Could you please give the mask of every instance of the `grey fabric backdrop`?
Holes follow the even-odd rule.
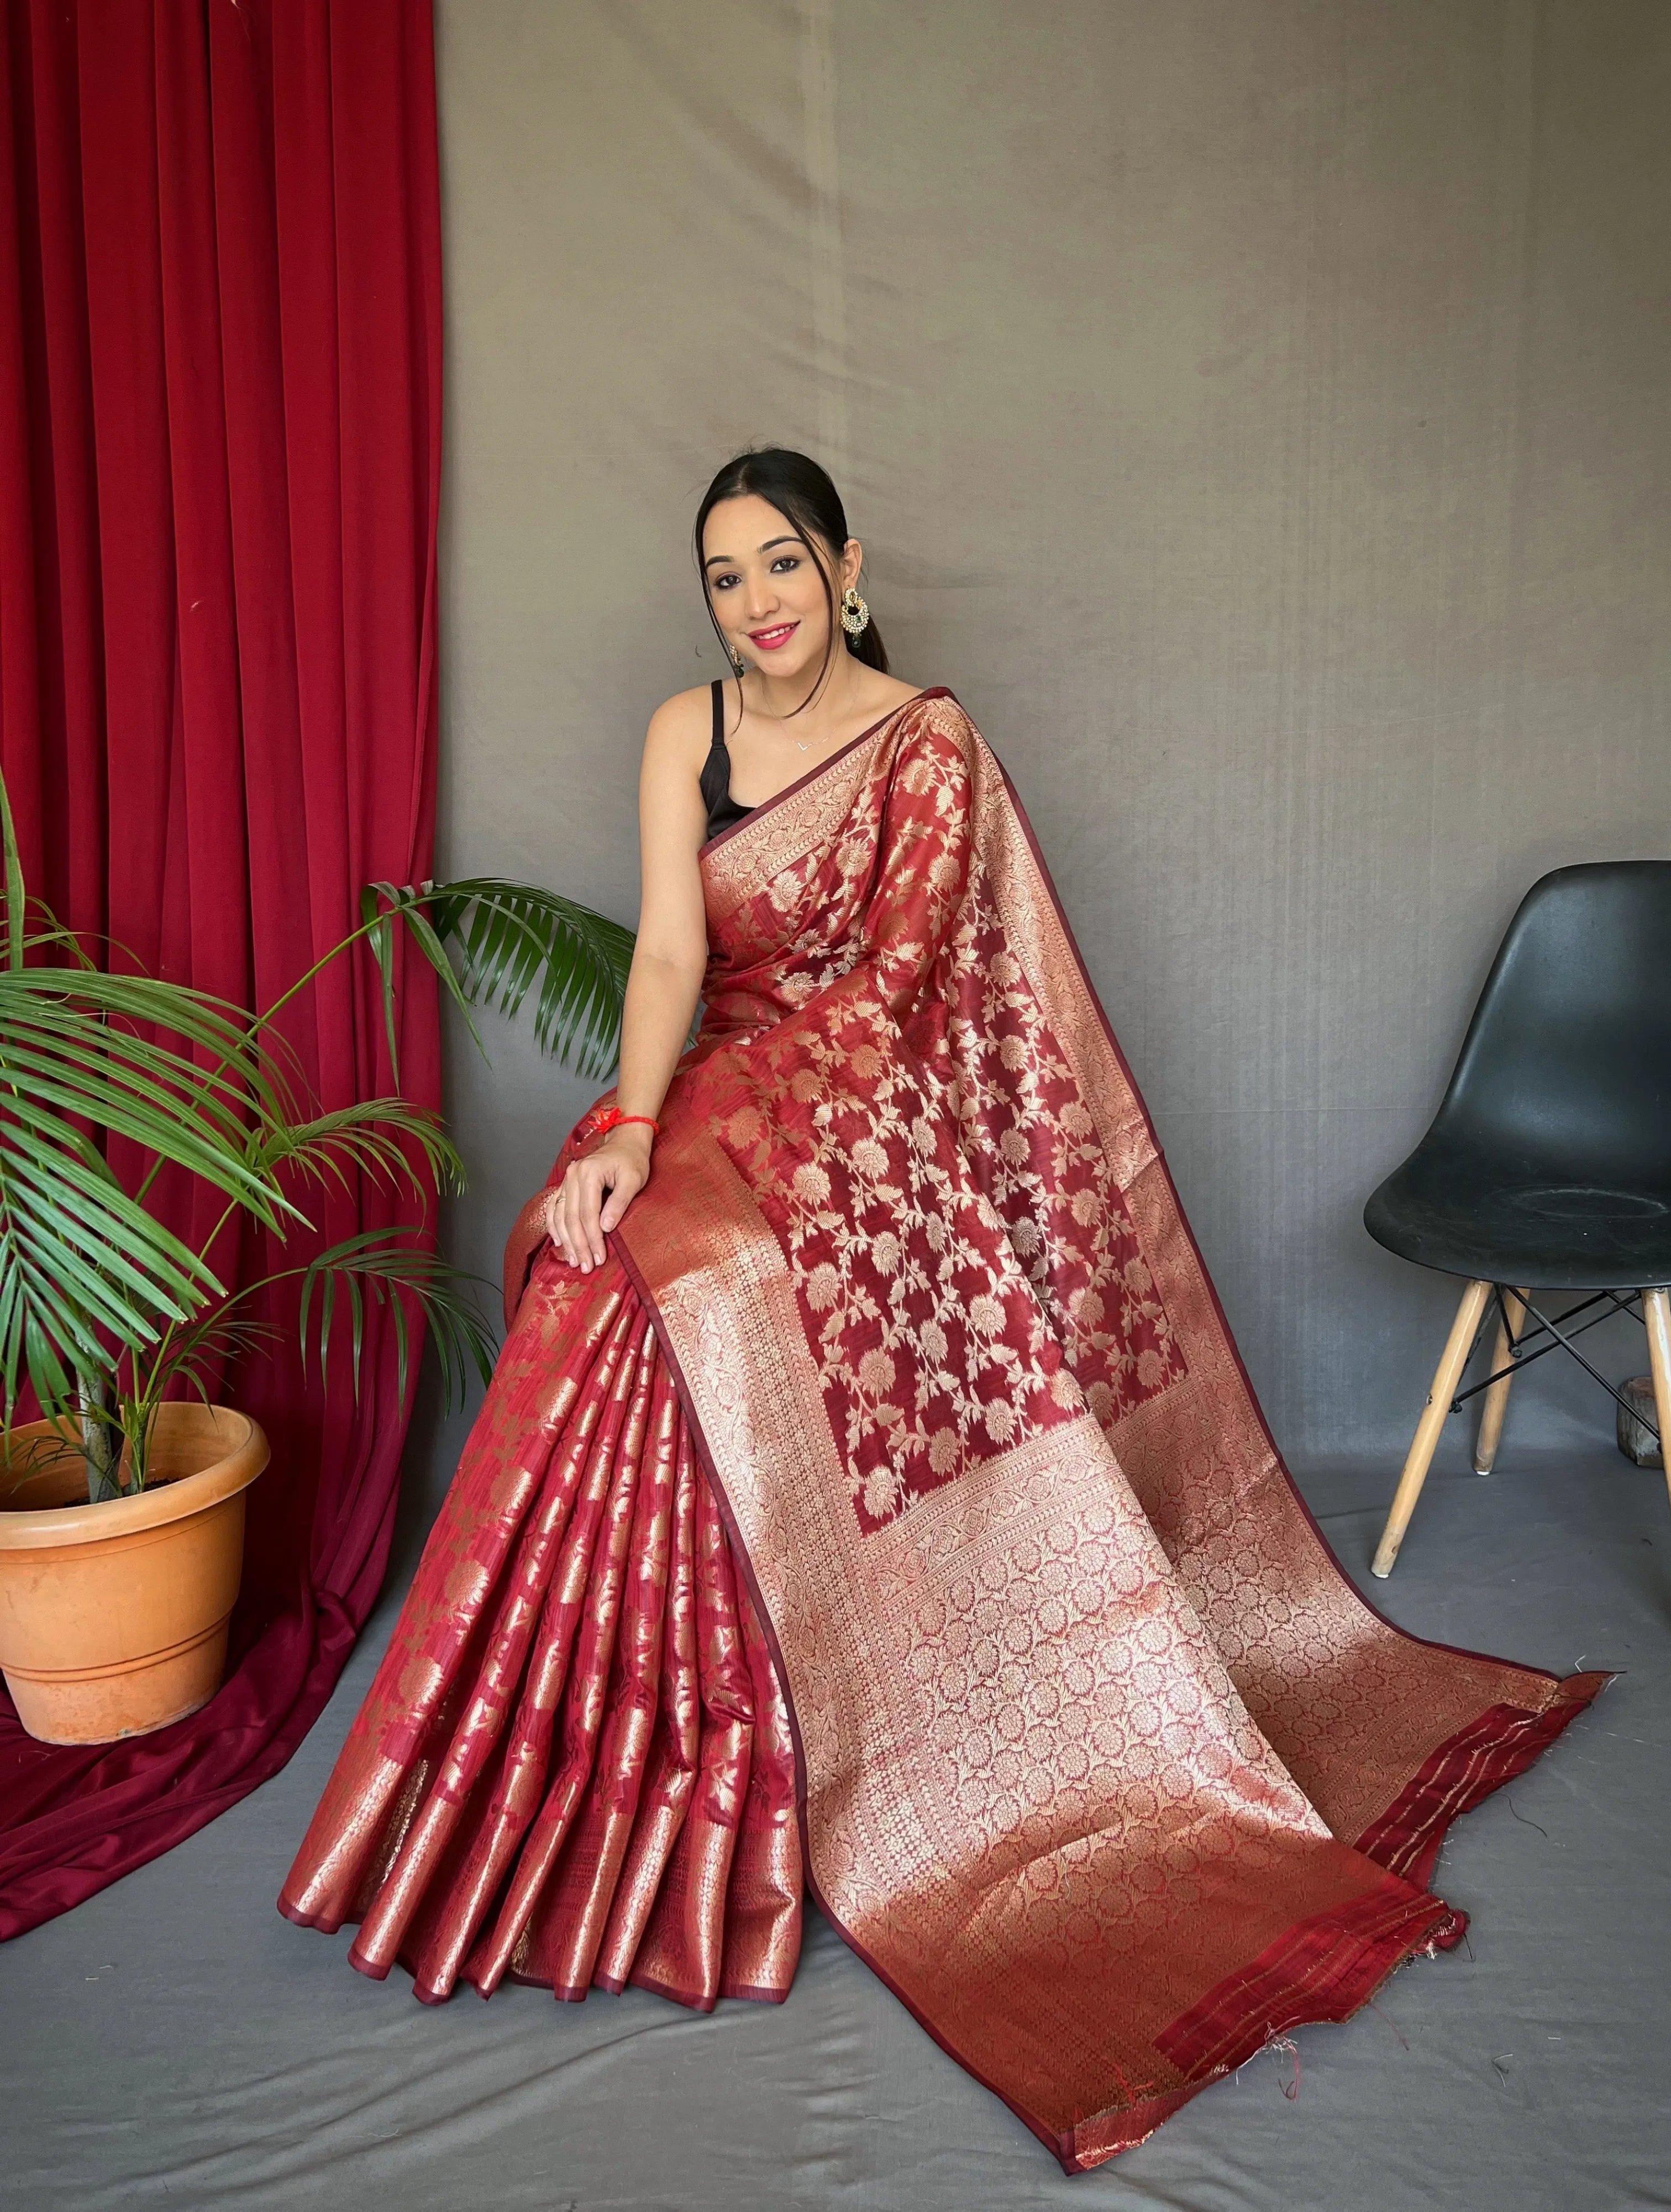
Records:
[[[1036,9],[968,0],[439,0],[440,73],[448,282],[443,856],[451,869],[528,874],[633,919],[636,750],[648,713],[668,691],[718,672],[685,545],[690,514],[713,466],[744,441],[803,444],[832,466],[867,550],[870,595],[902,674],[952,685],[1017,778],[1109,1014],[1133,1065],[1277,1436],[1297,1462],[1398,1463],[1443,1338],[1454,1289],[1382,1254],[1360,1228],[1362,1200],[1425,1127],[1497,939],[1522,890],[1556,864],[1668,849],[1666,592],[1670,488],[1671,9],[1649,0],[1060,0]],[[452,1100],[475,1181],[450,1224],[453,1249],[483,1273],[586,1094],[502,1030],[486,1071],[454,1039]],[[1502,1459],[1604,1437],[1607,1402],[1550,1362],[1519,1389]],[[461,1433],[423,1423],[410,1514],[431,1509]],[[1645,1364],[1622,1327],[1603,1355],[1619,1374]]]

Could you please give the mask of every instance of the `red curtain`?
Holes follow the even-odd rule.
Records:
[[[269,1003],[356,922],[361,885],[429,874],[434,794],[436,532],[440,469],[441,289],[433,52],[428,0],[0,0],[0,747],[32,890],[109,954],[258,1007]],[[282,1766],[322,1708],[385,1573],[409,1403],[398,1395],[392,1332],[375,1322],[356,1400],[341,1358],[326,1394],[287,1341],[226,1387],[268,1430],[273,1463],[251,1494],[245,1578],[226,1685],[204,1712],[155,1735],[95,1752],[35,1745],[0,1704],[0,1936],[17,1934],[178,1842]],[[286,1033],[327,1107],[392,1088],[374,975],[343,961],[299,1002]],[[439,1103],[438,1006],[426,971],[408,976],[400,1026],[401,1084],[408,1097]],[[322,1239],[388,1222],[412,1206],[370,1186],[331,1206]],[[216,1256],[245,1280],[273,1263],[262,1238]],[[179,1190],[173,1225],[191,1225],[191,1194]]]

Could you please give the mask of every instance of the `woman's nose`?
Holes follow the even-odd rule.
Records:
[[[778,603],[774,580],[768,574],[750,577],[745,586],[746,617],[750,621],[756,621],[770,615],[776,609]]]

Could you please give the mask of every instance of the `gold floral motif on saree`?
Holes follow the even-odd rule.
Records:
[[[702,859],[712,957],[702,1033],[668,1092],[652,1176],[589,1281],[560,1265],[531,1203],[507,1254],[512,1334],[398,1626],[280,1900],[292,1917],[325,1928],[360,1918],[353,1962],[373,1975],[404,1961],[426,2000],[520,1976],[571,1999],[632,1982],[702,2008],[727,1995],[781,1999],[795,1971],[804,1877],[846,1937],[944,2044],[1076,2171],[1138,2142],[1191,2094],[1294,2022],[1346,2017],[1403,1959],[1457,1941],[1462,1918],[1423,1888],[1448,1821],[1527,1765],[1601,1686],[1422,1644],[1381,1621],[1347,1582],[1306,1513],[1265,1430],[1148,1123],[1000,769],[950,694],[926,692],[711,844]]]

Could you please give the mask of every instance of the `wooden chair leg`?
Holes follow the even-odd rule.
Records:
[[[1501,1437],[1512,1376],[1505,1374],[1499,1382],[1492,1383],[1486,1392],[1474,1459],[1474,1470],[1482,1475],[1491,1473]],[[1509,1322],[1516,1338],[1522,1334],[1525,1322],[1528,1287],[1506,1292],[1504,1302]],[[1509,1364],[1511,1354],[1509,1329],[1500,1320],[1490,1369],[1494,1373]]]
[[[1671,1491],[1671,1292],[1662,1287],[1644,1291],[1643,1302],[1657,1423],[1668,1491]]]
[[[1464,1289],[1421,1419],[1411,1446],[1370,1571],[1378,1578],[1386,1578],[1390,1572],[1427,1475],[1442,1429],[1471,1351],[1492,1287],[1489,1282],[1472,1281]]]

